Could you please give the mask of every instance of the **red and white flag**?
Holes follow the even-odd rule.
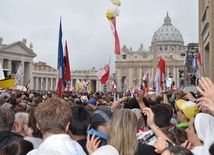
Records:
[[[147,71],[144,75],[142,79],[143,81],[147,81],[149,76],[149,70],[147,70]]]
[[[157,67],[156,75],[154,80],[156,89],[156,95],[162,94],[161,93],[161,87],[165,80],[165,55],[163,52],[162,56],[161,56],[159,61]]]
[[[101,68],[100,69],[97,73],[97,75],[99,79],[101,82],[101,84],[103,84],[108,80],[110,72],[110,65],[111,59],[110,57],[109,63],[103,67]]]
[[[91,84],[90,80],[88,80],[85,84],[86,88],[87,87]]]
[[[116,86],[114,82],[115,81],[112,81],[111,86],[111,92],[113,96],[116,88]]]
[[[202,54],[200,49],[199,47],[198,56],[198,63],[201,67],[202,65],[203,62],[202,61]]]
[[[64,68],[65,66],[64,72],[65,72],[64,76],[64,80],[69,81],[71,81],[70,68],[69,56],[68,51],[67,41],[65,41],[65,60],[64,61],[65,65]]]
[[[111,29],[115,39],[115,49],[114,53],[117,55],[120,55],[121,54],[120,43],[119,38],[116,27],[116,17],[115,17],[111,19],[110,22]]]

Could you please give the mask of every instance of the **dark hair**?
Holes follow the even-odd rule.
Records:
[[[29,152],[34,149],[33,144],[30,142],[26,140],[22,139],[16,139],[16,140],[11,143],[12,144],[7,145],[2,148],[1,147],[0,154],[3,155],[25,155]]]
[[[152,105],[151,110],[152,110],[154,114],[154,118],[155,124],[161,128],[164,127],[168,127],[170,125],[170,121],[172,117],[172,110],[169,109],[171,108],[167,107],[170,105],[162,104],[157,104],[153,106]]]
[[[42,134],[40,130],[38,129],[36,125],[37,123],[35,116],[35,108],[33,108],[29,113],[28,121],[27,124],[28,122],[28,127],[30,127],[33,131],[32,135],[34,136],[32,137],[41,138],[42,138]]]
[[[14,122],[15,116],[14,112],[13,111],[9,109],[3,108],[0,107],[0,129],[4,129],[11,130]]]
[[[193,155],[193,153],[188,149],[184,147],[178,146],[172,146],[167,148],[166,148],[162,151],[165,152],[163,151],[168,150],[169,151],[171,155]]]
[[[210,146],[209,151],[210,155],[214,155],[214,143]]]
[[[71,107],[72,117],[71,115],[70,125],[69,129],[73,135],[87,135],[87,130],[91,120],[91,118],[89,113],[84,106],[80,105],[75,106]]]

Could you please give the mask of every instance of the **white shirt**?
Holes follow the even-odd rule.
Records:
[[[81,146],[75,141],[70,138],[69,135],[65,134],[55,134],[45,139],[43,143],[40,145],[38,149],[35,149],[29,152],[27,155],[63,155],[86,155],[86,154],[83,150]]]
[[[190,151],[195,155],[203,155],[201,154],[203,146],[195,146],[197,147],[192,147],[194,148]]]

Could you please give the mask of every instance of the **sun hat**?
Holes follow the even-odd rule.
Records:
[[[189,119],[190,119],[196,115],[199,111],[198,107],[195,105],[197,104],[191,101],[186,101],[182,99],[180,99],[176,101],[176,104],[179,109],[183,111],[184,115]]]
[[[80,100],[85,103],[86,102],[88,102],[88,97],[86,96],[81,96]]]

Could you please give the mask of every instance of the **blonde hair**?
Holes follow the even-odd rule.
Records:
[[[137,125],[137,119],[135,113],[128,109],[120,109],[115,111],[112,117],[111,124],[111,130],[109,131],[108,140],[108,144],[114,146],[118,151],[120,155],[132,155],[136,153],[138,146],[138,142],[136,137]]]

